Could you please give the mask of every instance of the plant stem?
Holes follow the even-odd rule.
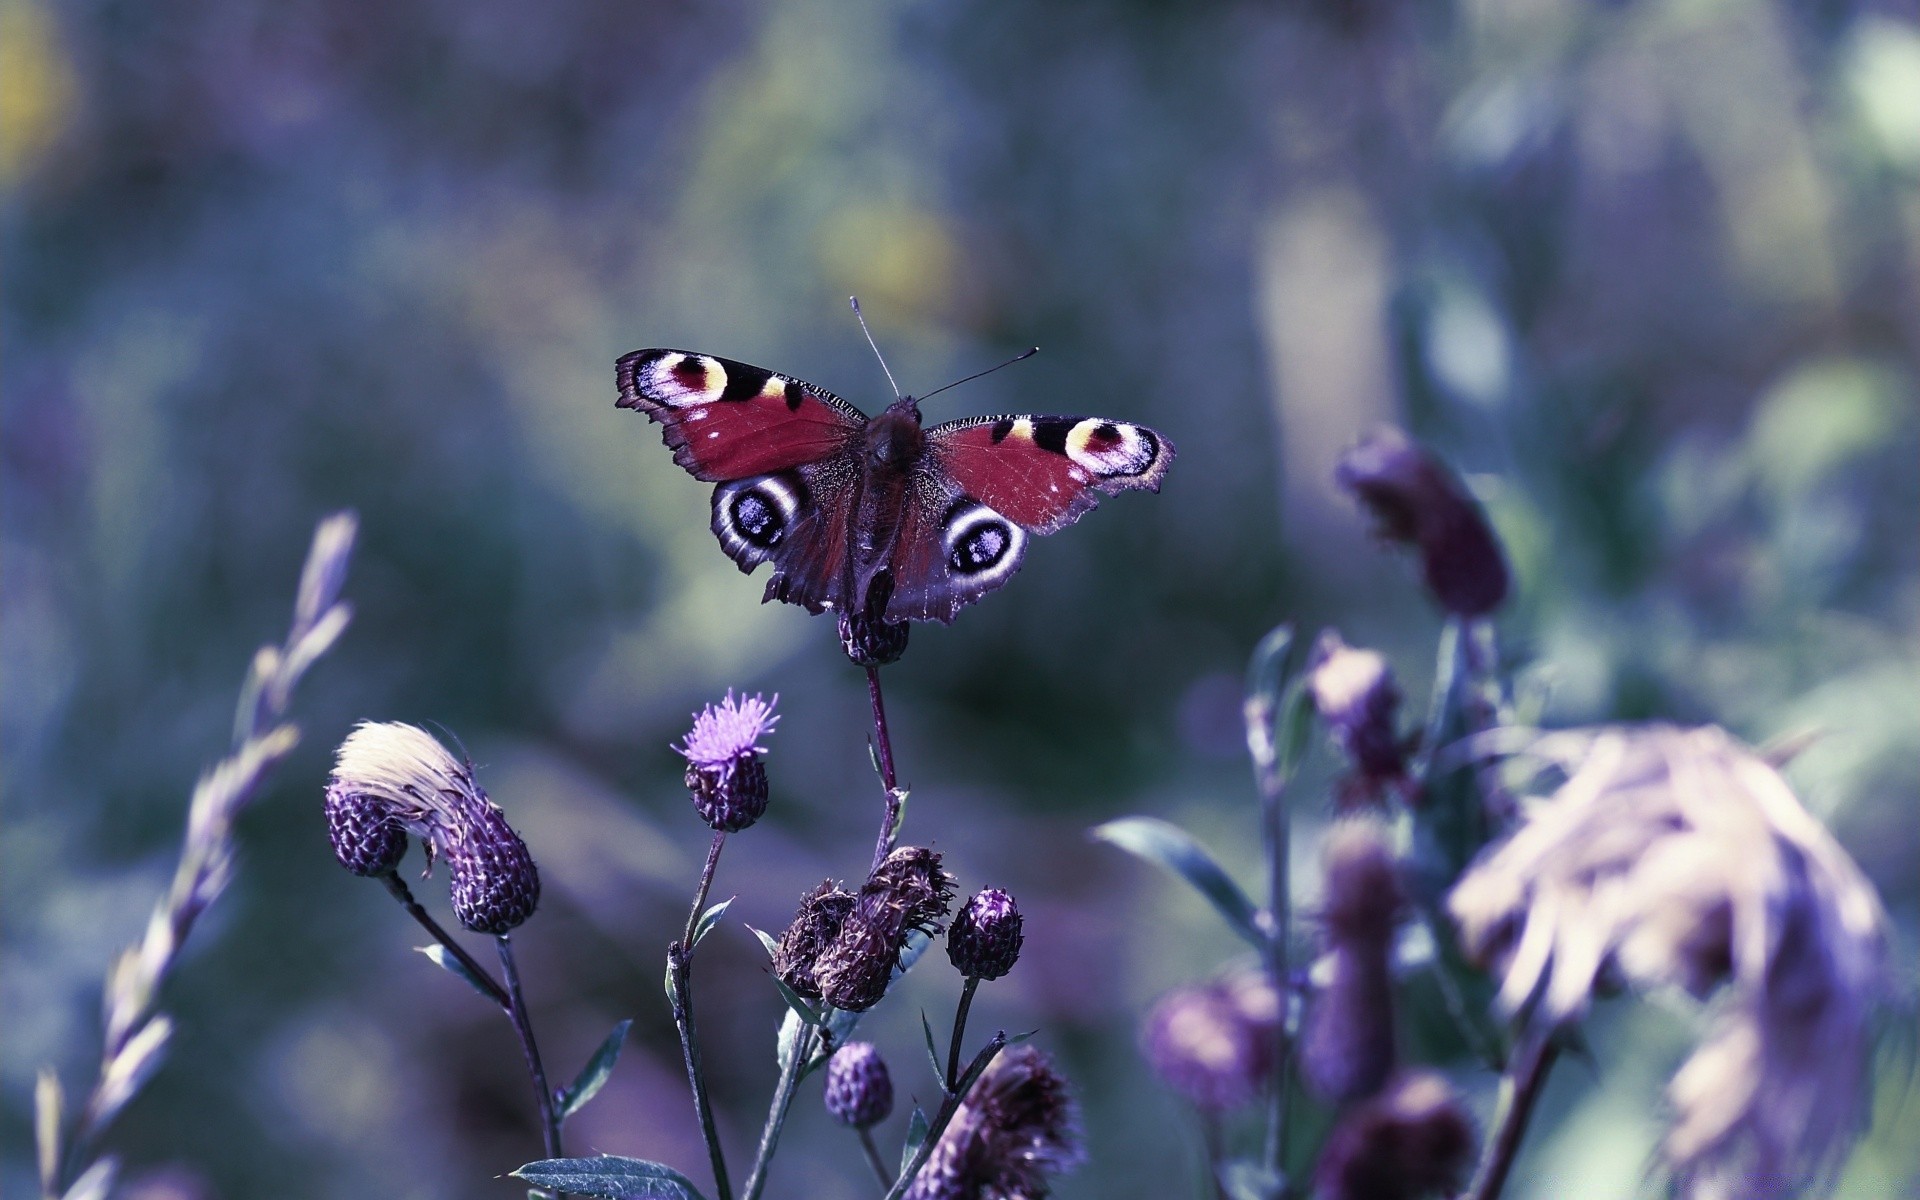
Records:
[[[1470,1200],[1497,1200],[1503,1189],[1545,1080],[1558,1052],[1550,1031],[1529,1036],[1517,1056],[1510,1071],[1503,1079],[1495,1134],[1489,1145],[1469,1195]]]
[[[1263,846],[1268,866],[1267,915],[1270,921],[1263,950],[1264,965],[1280,1009],[1273,1033],[1274,1072],[1263,1147],[1263,1165],[1269,1173],[1278,1174],[1285,1156],[1289,1115],[1289,1084],[1291,1041],[1288,1022],[1292,994],[1288,939],[1290,924],[1290,830],[1285,795],[1287,779],[1283,776],[1272,727],[1280,714],[1273,705],[1248,703],[1249,745],[1254,748],[1255,781],[1261,796]]]
[[[772,1158],[785,1120],[801,1076],[812,1055],[813,1041],[819,1027],[810,1024],[803,1026],[800,1037],[780,1076],[756,1154],[755,1161],[742,1194],[744,1200],[757,1200],[765,1186]]]
[[[1217,1200],[1230,1200],[1225,1184],[1221,1177],[1221,1168],[1225,1161],[1224,1139],[1220,1119],[1215,1113],[1202,1111],[1200,1117],[1210,1189]]]
[[[509,1013],[520,1040],[528,1069],[536,1090],[546,1156],[551,1159],[563,1157],[559,1120],[526,1009],[509,935],[501,934],[495,938],[510,1001]]]
[[[672,985],[670,1000],[697,1115],[709,1156],[719,1200],[732,1200],[732,1191],[702,1066],[694,1019],[691,991],[691,959],[694,949],[694,934],[711,886],[726,836],[725,832],[715,830],[682,938],[669,946],[668,965]]]
[[[867,1159],[875,1173],[883,1193],[892,1185],[892,1176],[888,1170],[876,1144],[870,1127],[863,1127],[858,1132]]]
[[[947,1095],[928,1128],[926,1138],[886,1195],[885,1200],[900,1200],[932,1153],[944,1131],[955,1115],[967,1094],[1006,1044],[1006,1033],[1000,1030],[975,1057],[955,1090]]]
[[[395,872],[390,871],[378,877],[389,892],[426,931],[440,945],[466,969],[471,977],[499,1007],[511,1017],[513,1013],[513,1004],[508,994],[478,962],[435,921],[414,898],[406,884]]]
[[[900,796],[882,694],[878,667],[869,666],[866,670],[875,731],[875,742],[886,794],[883,823],[878,836],[871,870],[877,869],[894,847],[900,815]]]
[[[976,976],[968,976],[965,980],[954,1023],[944,1089],[949,1095],[957,1088],[960,1069],[960,1056],[962,1048],[964,1030],[969,1010],[980,979]]]

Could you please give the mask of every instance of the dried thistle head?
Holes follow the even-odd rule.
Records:
[[[1065,1082],[1042,1051],[1025,1044],[1001,1052],[961,1104],[905,1196],[910,1200],[1042,1200],[1050,1194],[1050,1178],[1071,1169],[1084,1160],[1076,1108]]]
[[[814,963],[813,973],[822,997],[835,1007],[851,1011],[866,1011],[883,996],[912,931],[935,936],[942,928],[954,894],[955,878],[942,867],[939,853],[920,847],[900,847],[883,860],[862,887],[850,914]]]
[[[345,865],[378,865],[392,849],[390,829],[396,827],[421,839],[427,850],[429,869],[436,853],[448,860],[455,914],[468,929],[500,935],[524,922],[536,909],[540,892],[539,873],[527,846],[508,824],[504,814],[477,784],[470,765],[454,758],[438,740],[417,727],[401,723],[362,722],[339,747],[328,790],[328,816],[336,854]],[[340,831],[362,834],[359,843],[343,847]]]
[[[1501,548],[1478,502],[1446,465],[1395,427],[1382,426],[1345,453],[1336,468],[1335,481],[1369,509],[1383,538],[1414,546],[1420,555],[1423,579],[1429,591],[1447,612],[1466,617],[1482,617],[1499,607],[1509,593],[1510,579]]]
[[[1449,901],[1468,952],[1500,965],[1502,1003],[1511,1011],[1533,1002],[1548,1021],[1582,1013],[1602,972],[1616,972],[1638,986],[1723,994],[1707,1037],[1673,1079],[1668,1095],[1676,1117],[1662,1151],[1687,1196],[1766,1196],[1787,1190],[1781,1181],[1814,1179],[1833,1166],[1862,1122],[1871,1018],[1888,994],[1886,922],[1873,886],[1769,763],[1718,728],[1685,729],[1658,725],[1606,727],[1544,736],[1528,752],[1564,771],[1566,779],[1505,843],[1489,851],[1457,885]]]
[[[802,898],[795,916],[779,940],[773,958],[775,975],[797,994],[808,999],[818,999],[822,993],[814,972],[820,955],[834,940],[856,905],[855,894],[836,887],[831,880],[826,880]]]

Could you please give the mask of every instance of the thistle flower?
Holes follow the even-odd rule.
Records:
[[[1395,726],[1402,697],[1386,659],[1375,651],[1349,648],[1334,630],[1323,632],[1316,648],[1316,663],[1308,677],[1308,689],[1316,709],[1354,769],[1339,788],[1344,808],[1359,800],[1378,804],[1388,788],[1408,792],[1405,745]]]
[[[1142,1028],[1142,1050],[1158,1076],[1200,1108],[1215,1113],[1243,1107],[1257,1099],[1274,1073],[1275,1032],[1282,1013],[1278,995],[1263,974],[1240,972],[1202,986],[1180,989],[1165,996],[1150,1013]]]
[[[954,893],[954,878],[942,867],[939,853],[920,847],[901,847],[890,853],[862,887],[853,910],[814,964],[814,976],[825,1001],[847,1011],[864,1011],[882,998],[911,932],[918,931],[931,936],[940,932]]]
[[[1003,889],[989,888],[976,893],[957,913],[948,935],[947,946],[950,962],[966,977],[990,980],[997,979],[1008,973],[1016,962],[1023,944],[1023,921],[1013,897]]]
[[[1327,1099],[1343,1103],[1372,1095],[1384,1085],[1395,1064],[1391,956],[1394,928],[1404,897],[1394,859],[1379,826],[1367,821],[1347,821],[1335,827],[1324,850],[1327,898],[1324,913],[1325,942],[1332,969],[1326,985],[1315,992],[1306,1010],[1302,1044],[1302,1072],[1316,1093]]]
[[[407,845],[406,831],[381,798],[354,792],[336,783],[330,783],[325,793],[325,811],[330,843],[338,861],[350,872],[363,876],[379,876],[393,871],[404,856]]]
[[[1445,465],[1396,428],[1382,426],[1345,453],[1334,471],[1336,482],[1359,500],[1374,514],[1380,536],[1418,548],[1425,586],[1445,610],[1461,617],[1484,617],[1502,604],[1509,590],[1509,575],[1500,546],[1478,503]]]
[[[1868,1020],[1888,993],[1885,918],[1872,886],[1771,765],[1718,728],[1654,727],[1605,727],[1543,736],[1528,751],[1568,776],[1507,842],[1486,854],[1457,885],[1449,901],[1469,954],[1502,963],[1501,1003],[1511,1012],[1537,997],[1539,1015],[1554,1022],[1578,1016],[1602,975],[1615,972],[1641,986],[1680,988],[1697,997],[1725,989],[1706,1038],[1668,1087],[1675,1118],[1662,1150],[1687,1197],[1771,1196],[1832,1168],[1861,1123],[1869,1047]]]
[[[730,689],[721,703],[704,707],[698,714],[682,746],[673,748],[688,760],[684,781],[703,820],[716,831],[734,832],[752,825],[765,811],[769,794],[765,768],[759,757],[767,752],[759,743],[780,718],[772,711],[779,697],[768,701],[757,695],[736,701]]]
[[[803,897],[795,917],[781,936],[773,956],[773,966],[776,976],[798,995],[808,999],[819,999],[821,992],[815,974],[816,963],[822,953],[834,940],[857,904],[855,894],[838,888],[828,879]]]
[[[1390,1088],[1353,1110],[1336,1127],[1315,1168],[1314,1200],[1409,1200],[1458,1192],[1477,1143],[1473,1125],[1450,1085],[1436,1073],[1420,1072],[1401,1076]]]
[[[417,727],[401,723],[362,722],[339,747],[328,790],[330,834],[337,806],[348,828],[378,829],[384,821],[421,839],[428,852],[429,870],[436,852],[448,860],[455,912],[464,926],[477,932],[502,934],[524,922],[536,909],[540,890],[538,872],[529,850],[475,780],[470,765],[454,758],[436,739]],[[367,845],[345,844],[335,835],[335,855],[353,870],[351,859],[378,862]],[[372,850],[388,848],[370,842]]]
[[[1049,1195],[1050,1177],[1076,1167],[1083,1159],[1076,1109],[1063,1079],[1040,1050],[1024,1044],[1002,1052],[970,1090],[905,1195],[908,1200],[1042,1200]]]
[[[840,1123],[858,1129],[868,1128],[886,1119],[893,1107],[893,1092],[889,1072],[876,1047],[869,1042],[849,1042],[833,1053],[827,1065],[824,1100],[829,1113]]]

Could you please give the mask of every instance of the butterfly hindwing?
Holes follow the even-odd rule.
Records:
[[[1098,493],[1112,494],[1131,489],[1157,491],[1176,452],[1170,442],[1148,427],[1101,418],[1006,415],[950,421],[928,430],[929,454],[962,491],[1033,533],[1047,534],[1066,527],[1098,502]]]
[[[1007,582],[1023,563],[1028,534],[1019,525],[977,499],[958,491],[952,480],[930,473],[916,490],[891,561],[893,589],[885,608],[886,619],[951,622],[960,609]]]
[[[822,462],[719,484],[713,492],[711,528],[725,551],[748,574],[762,563],[774,563],[763,598],[798,604],[815,613],[842,606],[847,548],[850,473],[844,458],[836,456]]]
[[[638,409],[663,426],[663,438],[680,465],[699,479],[716,483],[784,471],[844,452],[867,420],[856,408],[824,389],[735,360],[668,349],[650,349],[628,353],[617,362],[618,406]]]

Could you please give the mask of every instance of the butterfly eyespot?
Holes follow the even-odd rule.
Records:
[[[759,477],[722,485],[716,492],[714,503],[714,531],[737,560],[747,563],[765,561],[784,540],[804,504],[804,486],[796,477],[782,475]]]
[[[991,578],[1009,573],[1018,563],[1025,536],[1023,532],[991,509],[972,501],[963,501],[950,510],[946,523],[945,546],[949,571],[956,575],[975,578]]]
[[[1085,419],[1072,426],[1064,437],[1064,451],[1073,462],[1102,478],[1140,475],[1152,465],[1159,453],[1157,441],[1151,432],[1141,427],[1096,419]]]

